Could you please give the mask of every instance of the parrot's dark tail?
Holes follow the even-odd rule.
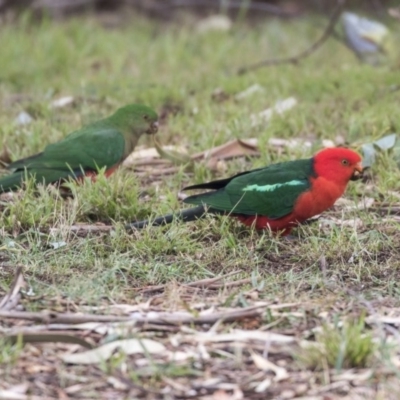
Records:
[[[17,172],[10,174],[0,178],[0,193],[16,190],[20,187],[24,176],[24,172]]]
[[[175,220],[186,222],[193,221],[204,217],[210,210],[206,210],[203,205],[198,207],[182,210],[178,213],[174,214],[169,214],[164,216],[158,217],[153,220],[147,220],[134,222],[124,226],[127,230],[134,229],[142,229],[147,226],[161,226],[166,225],[170,223]]]

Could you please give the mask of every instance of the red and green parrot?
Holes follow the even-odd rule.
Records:
[[[6,166],[12,173],[0,179],[0,192],[4,192],[18,189],[26,178],[34,177],[36,182],[47,184],[61,182],[68,179],[80,179],[84,176],[94,177],[100,169],[105,168],[107,177],[112,174],[121,163],[133,150],[142,134],[155,134],[158,129],[158,117],[155,111],[144,105],[132,104],[118,109],[115,113],[108,117],[85,126],[78,130],[71,133],[60,141],[49,145],[40,153],[16,161]]]
[[[281,232],[285,235],[290,233],[291,229],[308,219],[321,213],[332,206],[338,198],[342,196],[349,181],[357,179],[362,175],[361,156],[357,153],[347,148],[328,148],[318,152],[311,158],[273,164],[266,167],[240,173],[230,178],[190,186],[183,189],[209,189],[214,190],[188,197],[183,201],[198,207],[183,210],[175,215],[171,214],[151,220],[135,222],[126,226],[130,229],[140,229],[148,225],[165,225],[176,219],[187,221],[192,221],[202,217],[207,213],[224,214],[235,217],[248,226],[253,226],[257,229],[269,229],[274,232]]]

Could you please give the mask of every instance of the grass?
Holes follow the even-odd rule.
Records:
[[[305,349],[303,361],[308,367],[319,369],[323,369],[326,367],[334,368],[339,371],[343,369],[358,368],[364,368],[371,364],[370,360],[374,352],[375,347],[371,333],[365,333],[365,323],[361,317],[358,321],[352,322],[347,321],[341,328],[338,325],[330,326],[325,325],[320,332],[316,334],[316,343]]]
[[[171,212],[183,207],[176,194],[185,185],[225,176],[278,161],[310,156],[322,146],[322,140],[340,137],[353,148],[400,129],[399,109],[400,91],[392,90],[398,83],[398,65],[376,68],[360,64],[345,47],[332,40],[299,65],[281,65],[239,76],[234,73],[245,62],[257,61],[263,57],[289,56],[308,45],[321,33],[314,23],[317,17],[295,21],[268,20],[251,23],[236,20],[230,32],[196,33],[196,16],[181,15],[179,22],[166,23],[127,13],[118,17],[118,27],[107,27],[106,17],[81,16],[63,21],[33,21],[28,14],[11,23],[1,24],[0,69],[0,142],[7,146],[13,159],[31,155],[85,123],[107,115],[120,106],[134,102],[149,104],[161,114],[172,107],[178,111],[163,118],[158,137],[158,143],[184,145],[193,154],[236,138],[257,137],[261,144],[261,157],[228,161],[224,172],[216,173],[198,163],[190,174],[182,168],[179,173],[158,178],[136,174],[130,169],[121,170],[108,180],[101,176],[97,183],[86,182],[80,186],[72,186],[73,198],[64,199],[54,188],[35,188],[31,185],[11,199],[1,199],[0,290],[7,291],[16,266],[23,265],[25,278],[33,295],[23,295],[23,306],[28,310],[63,309],[81,310],[80,306],[110,306],[116,303],[134,304],[147,299],[137,290],[150,285],[187,283],[236,271],[241,272],[232,280],[251,278],[250,283],[219,292],[222,304],[231,306],[253,301],[248,292],[260,299],[277,303],[299,302],[302,319],[295,315],[281,320],[266,314],[264,324],[273,324],[276,332],[290,331],[301,338],[305,330],[324,323],[319,315],[326,312],[329,323],[335,317],[361,316],[368,301],[377,312],[387,304],[398,308],[400,258],[398,220],[367,211],[345,209],[340,205],[325,213],[319,221],[299,227],[294,241],[255,232],[225,217],[211,218],[188,224],[174,223],[166,228],[149,228],[132,234],[122,229],[125,222]],[[339,368],[368,367],[371,344],[364,322],[323,334],[316,341],[330,343],[333,349],[326,365]],[[398,204],[399,168],[390,153],[380,154],[366,182],[352,182],[344,197],[356,202],[368,196],[378,203]],[[274,117],[269,124],[251,128],[250,116],[289,96],[298,99],[298,105],[281,117]],[[114,232],[81,236],[72,234],[67,227],[82,222],[91,224],[99,222],[116,225]],[[286,148],[279,152],[267,144],[271,137],[309,139],[312,147]],[[266,90],[237,102],[232,96],[256,83]],[[361,349],[353,354],[338,355],[337,348],[347,338]],[[63,108],[50,108],[51,101],[63,96],[74,96],[74,104]],[[192,366],[168,366],[170,378],[192,373]],[[18,126],[14,121],[20,111],[26,111],[35,119],[30,125]],[[167,295],[165,308],[186,304],[178,292]],[[212,94],[219,87],[229,96],[225,101],[213,101]],[[355,229],[340,222],[361,219],[361,226]],[[311,369],[317,365],[315,349],[309,352]],[[152,146],[151,138],[142,138],[141,145]],[[10,359],[5,349],[1,361]],[[380,362],[386,366],[388,358],[382,356]]]

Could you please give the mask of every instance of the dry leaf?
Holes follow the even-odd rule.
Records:
[[[132,152],[128,158],[129,159],[133,161],[134,160],[152,158],[159,158],[160,156],[156,148],[152,147],[153,148],[143,148],[139,147],[133,152]]]
[[[349,199],[343,198],[344,197],[340,198],[335,202],[335,206],[339,206],[342,208],[340,209],[349,210],[364,210],[369,209],[373,206],[375,202],[375,198],[366,197],[361,200],[357,203]],[[382,210],[384,208],[380,206],[379,206]]]
[[[297,103],[297,101],[294,97],[290,97],[286,99],[276,102],[274,106],[258,113],[250,115],[251,121],[252,128],[263,123],[269,122],[273,115],[277,114],[280,115],[294,107]]]
[[[400,19],[400,7],[392,7],[394,8],[389,8],[388,10],[388,14],[394,18],[398,19],[399,21]]]
[[[16,125],[25,125],[30,124],[33,120],[32,116],[26,112],[24,111],[23,111],[19,113],[14,122],[15,122]]]
[[[0,400],[36,400],[43,399],[43,396],[35,396],[31,394],[27,394],[29,387],[28,383],[21,383],[23,384],[16,385],[4,390],[0,389]]]
[[[340,381],[344,380],[351,381],[357,380],[355,381],[365,381],[370,379],[373,375],[373,371],[370,369],[366,369],[364,370],[357,370],[359,371],[353,370],[345,371],[342,373],[333,376],[332,379],[334,381]]]
[[[110,376],[107,378],[107,382],[115,389],[124,391],[129,390],[129,386],[125,383],[118,379],[112,376]]]
[[[193,160],[198,160],[211,158],[222,159],[227,159],[235,157],[246,156],[259,156],[260,154],[258,150],[257,144],[257,139],[235,139],[224,144],[202,152],[194,154],[192,157]]]
[[[207,159],[206,162],[206,167],[210,170],[216,172],[225,173],[223,172],[227,171],[227,164],[222,160],[220,160],[214,157]]]
[[[203,399],[206,400],[240,400],[244,399],[244,396],[242,391],[236,384],[232,384],[222,383],[218,385],[220,388],[214,392],[211,396],[204,397],[200,397]],[[233,392],[231,393],[227,393],[227,390]]]
[[[236,94],[235,97],[236,100],[241,100],[246,98],[256,93],[264,92],[265,90],[261,85],[257,84],[254,84],[252,85],[243,91]]]
[[[27,400],[31,398],[30,396],[28,397],[27,395],[15,392],[11,390],[0,390],[0,400]]]
[[[222,102],[227,100],[230,98],[230,94],[226,93],[223,89],[218,87],[219,88],[214,89],[211,95],[212,100],[216,101],[217,102]]]
[[[207,352],[207,357],[205,358],[204,359],[203,354],[190,350],[189,350],[185,352],[184,351],[168,352],[168,360],[175,363],[190,360],[199,360],[199,359],[203,360],[203,361],[207,359],[207,360],[211,359]]]
[[[29,388],[29,386],[27,383],[23,383],[21,384],[15,385],[6,390],[9,392],[11,392],[17,394],[26,394]]]
[[[70,105],[74,102],[74,97],[70,96],[65,96],[51,102],[50,107],[55,108],[60,108]]]
[[[400,326],[400,317],[382,316],[373,315],[366,318],[365,321],[368,324],[385,324],[397,326]]]
[[[322,142],[323,147],[326,148],[331,148],[336,147],[336,145],[334,141],[329,139],[323,139]]]
[[[2,152],[0,154],[0,165],[4,166],[9,164],[12,162],[11,155],[9,151],[8,146],[5,144],[4,143]]]
[[[274,364],[267,359],[256,353],[252,352],[251,351],[251,356],[255,365],[261,370],[266,371],[271,371],[275,374],[274,381],[278,382],[282,380],[288,379],[289,375],[286,369],[278,366]]]
[[[235,139],[224,144],[195,154],[190,156],[183,147],[171,146],[165,146],[161,147],[157,143],[155,148],[143,149],[138,150],[132,153],[124,163],[125,166],[133,165],[146,165],[146,164],[150,165],[154,164],[154,159],[159,159],[160,155],[170,161],[176,164],[185,164],[204,159],[210,160],[210,167],[214,168],[222,169],[226,166],[220,165],[217,166],[218,161],[235,157],[246,156],[259,156],[259,153],[257,145],[258,143],[257,139]]]
[[[361,229],[364,225],[363,221],[359,218],[355,218],[347,219],[343,220],[338,218],[331,217],[328,219],[320,219],[320,225],[321,225],[325,224],[329,226],[333,224],[335,224],[339,226],[345,226],[350,227],[356,229]]]
[[[269,146],[271,146],[279,148],[286,147],[290,149],[293,148],[305,148],[303,149],[311,148],[312,144],[312,142],[311,141],[298,138],[285,139],[281,138],[270,138],[268,141]]]
[[[232,26],[232,22],[230,18],[225,15],[212,15],[203,19],[198,22],[196,28],[197,32],[201,33],[205,33],[211,31],[222,31],[222,32],[230,30]]]
[[[188,154],[187,149],[182,146],[160,146],[156,143],[154,148],[137,148],[125,161],[123,165],[127,167],[133,166],[140,172],[140,167],[155,166],[159,168],[147,169],[142,170],[148,174],[152,174],[159,175],[177,172],[176,167],[170,167],[171,163],[179,165],[189,164],[190,167],[194,161],[206,161],[206,167],[213,171],[222,173],[226,171],[227,166],[223,161],[231,158],[249,156],[247,157],[260,156],[257,138],[248,138],[246,139],[235,139],[221,145],[190,155]],[[267,145],[279,148],[285,147],[292,148],[310,148],[312,145],[311,141],[299,138],[284,139],[278,138],[270,138]],[[165,158],[161,160],[160,156]]]
[[[355,205],[355,209],[360,210],[365,210],[371,208],[374,204],[376,199],[368,197],[365,197]]]
[[[265,379],[265,380],[261,382],[256,386],[255,391],[257,393],[261,393],[265,391],[270,387],[272,383],[272,379],[268,378]]]
[[[153,340],[147,339],[125,339],[111,342],[91,350],[85,352],[72,354],[65,354],[60,357],[65,363],[76,364],[96,364],[108,360],[117,350],[128,355],[135,354],[147,354],[145,353],[156,354],[165,351],[165,346],[162,344]]]
[[[9,192],[1,193],[0,196],[0,201],[5,202],[11,202],[21,197],[21,191],[19,192]]]
[[[210,335],[210,333],[196,332],[198,333],[190,338],[199,342],[245,342],[256,340],[264,342],[275,343],[293,343],[297,340],[293,337],[284,335],[270,332],[265,332],[257,330],[232,330],[231,333],[220,334],[216,334]]]
[[[229,394],[224,390],[218,390],[213,393],[212,398],[214,400],[232,400],[232,396]]]

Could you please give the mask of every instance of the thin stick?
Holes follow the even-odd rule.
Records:
[[[345,4],[347,0],[338,0],[337,5],[330,19],[327,27],[320,38],[313,44],[308,48],[302,52],[294,56],[289,57],[285,58],[280,58],[264,60],[255,64],[245,67],[243,67],[238,70],[238,74],[240,75],[259,68],[265,66],[275,65],[288,63],[297,64],[301,60],[307,57],[317,50],[331,35],[334,30],[334,28],[339,19]]]
[[[233,275],[237,275],[241,271],[232,271],[230,273],[212,278],[208,278],[192,282],[185,284],[181,284],[181,286],[192,287],[202,287],[209,288],[214,286],[219,281]],[[138,290],[139,293],[144,293],[158,291],[165,289],[166,285],[157,285],[153,286],[149,286]],[[224,283],[217,286],[222,288],[224,285],[229,286],[233,283]]]
[[[0,300],[0,310],[11,310],[17,306],[20,299],[20,289],[25,286],[25,283],[22,272],[24,267],[19,266],[16,271],[15,276],[8,293]]]
[[[244,5],[242,1],[231,1],[226,4],[226,8],[231,9],[244,9],[254,11],[259,11],[269,13],[281,17],[286,18],[295,17],[300,14],[297,12],[286,11],[279,7],[271,4],[267,4],[262,2],[255,2],[253,1],[248,4]],[[173,0],[172,3],[163,4],[152,7],[153,10],[158,10],[162,11],[168,9],[176,7],[212,7],[219,6],[219,3],[214,0]],[[129,4],[132,2],[128,0]]]
[[[25,344],[28,343],[63,343],[78,344],[84,347],[89,349],[93,348],[93,345],[81,337],[72,335],[68,333],[58,332],[26,332],[22,331],[20,332],[16,332],[3,336],[3,340],[4,339],[13,343],[17,343],[20,341]]]
[[[0,320],[3,318],[12,319],[16,319],[34,321],[45,323],[54,323],[77,324],[89,322],[97,322],[101,323],[112,322],[119,322],[128,321],[131,319],[128,317],[123,317],[103,315],[87,314],[56,313],[50,312],[33,312],[11,311],[4,311],[0,310]]]
[[[85,234],[103,232],[109,232],[115,228],[114,226],[106,225],[97,225],[81,224],[83,225],[62,226],[58,228],[50,228],[50,233],[54,234],[65,231],[65,232],[77,234]]]
[[[210,289],[218,289],[226,287],[232,287],[244,285],[250,283],[251,283],[252,279],[250,278],[247,278],[237,281],[225,282],[218,284],[212,284],[207,287]]]
[[[201,313],[197,317],[188,312],[157,312],[159,313],[152,312],[150,318],[147,314],[139,315],[135,315],[135,317],[123,317],[103,315],[80,314],[41,312],[32,312],[0,311],[0,318],[27,320],[42,322],[46,323],[75,324],[90,322],[120,322],[135,321],[138,325],[142,325],[150,323],[153,324],[174,325],[181,324],[211,324],[221,320],[228,322],[240,319],[259,316],[264,308],[268,307],[268,303],[245,308],[223,311],[217,311],[211,314],[205,313]]]
[[[385,214],[396,215],[400,214],[400,207],[396,206],[391,207],[389,206],[384,206],[382,207],[373,207],[369,208],[369,211],[376,212],[376,213]]]

